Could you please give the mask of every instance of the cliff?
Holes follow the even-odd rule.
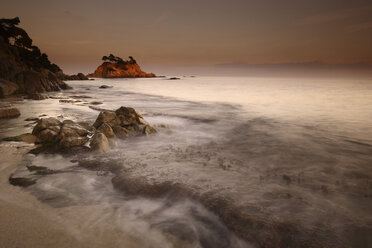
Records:
[[[102,60],[109,60],[104,62],[96,69],[94,73],[86,75],[89,77],[102,78],[129,78],[150,77],[156,77],[155,73],[147,73],[141,70],[140,66],[137,63],[131,56],[129,61],[125,61],[118,57],[116,57],[111,54],[109,57],[104,56]]]
[[[19,18],[15,18],[13,19],[0,19],[0,99],[15,94],[30,94],[38,92],[51,91],[56,91],[69,88],[69,86],[60,79],[60,75],[64,75],[61,69],[56,65],[51,63],[45,53],[41,53],[39,47],[32,45],[32,40],[25,31],[17,26],[20,23]]]

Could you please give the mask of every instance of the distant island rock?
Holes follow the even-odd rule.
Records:
[[[102,60],[104,61],[95,71],[94,73],[86,75],[89,77],[98,78],[147,78],[156,77],[155,73],[147,73],[141,70],[140,66],[137,63],[135,59],[131,56],[129,56],[129,60],[126,61],[119,57],[117,57],[112,54],[108,56],[103,56]]]

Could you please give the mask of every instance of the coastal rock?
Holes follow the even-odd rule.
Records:
[[[145,134],[147,136],[152,134],[157,133],[156,129],[150,126],[151,125],[146,125],[143,130],[143,134]]]
[[[12,118],[20,116],[20,111],[16,108],[10,104],[8,103],[0,103],[0,119],[3,118]]]
[[[71,88],[58,77],[57,74],[63,74],[62,70],[56,65],[51,63],[45,53],[41,53],[40,49],[36,46],[32,44],[32,41],[24,29],[17,27],[20,21],[18,17],[13,19],[0,19],[0,30],[0,98],[7,97],[16,94],[30,94],[48,91],[56,91]],[[10,42],[16,38],[20,42]]]
[[[118,57],[116,57],[111,54],[109,57],[104,56],[103,60],[107,61],[103,63],[93,73],[88,75],[88,77],[101,78],[129,78],[150,77],[156,77],[155,73],[147,73],[141,70],[140,66],[137,63],[131,56],[129,61],[125,61]]]
[[[123,139],[129,136],[129,131],[127,129],[120,126],[115,126],[112,128],[115,134],[118,138]]]
[[[50,127],[39,132],[36,136],[39,140],[41,142],[53,142],[56,138],[59,133],[60,129],[60,127],[58,126],[50,126]]]
[[[96,130],[104,134],[107,138],[112,139],[110,138],[115,138],[115,136],[114,132],[110,126],[106,123],[104,123]]]
[[[180,80],[180,78],[176,77],[172,77],[167,80]]]
[[[117,117],[115,112],[111,111],[101,111],[94,124],[92,125],[96,128],[97,128],[103,124],[103,123],[107,123],[108,124],[112,127],[118,125],[120,125],[120,119]]]
[[[57,119],[52,117],[48,117],[50,118],[43,118],[38,121],[36,126],[34,128],[32,132],[32,134],[38,137],[38,135],[42,130],[56,126],[60,127],[62,123]]]
[[[102,85],[98,88],[102,89],[111,88],[113,88],[113,86],[105,85]]]
[[[0,98],[4,98],[11,95],[15,94],[19,89],[19,86],[17,84],[4,79],[0,79]]]
[[[37,100],[45,100],[46,98],[45,96],[39,93],[32,93],[34,94],[29,94],[28,97],[28,99]]]
[[[91,146],[92,150],[97,151],[101,153],[109,152],[110,148],[109,142],[107,138],[104,134],[100,132],[96,132],[92,139],[91,143],[90,141],[90,148]]]
[[[77,73],[79,74],[73,75],[60,74],[59,77],[62,80],[71,80],[69,81],[76,80],[89,80],[89,78],[82,73]]]
[[[67,120],[63,122],[62,126],[57,138],[62,148],[69,148],[75,146],[80,146],[87,142],[88,140],[87,135],[89,131],[77,123]]]

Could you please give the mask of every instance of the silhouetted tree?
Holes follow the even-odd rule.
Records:
[[[132,64],[137,64],[136,60],[131,56],[129,56],[130,62]]]

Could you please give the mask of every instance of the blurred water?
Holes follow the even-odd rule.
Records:
[[[288,222],[312,234],[312,238],[336,244],[344,244],[354,247],[370,247],[372,243],[369,233],[372,229],[372,103],[372,81],[360,80],[241,78],[200,78],[196,77],[172,81],[161,78],[149,79],[97,79],[93,81],[69,81],[74,90],[50,94],[55,97],[74,99],[78,98],[82,102],[62,103],[57,98],[38,102],[26,100],[27,104],[15,104],[21,109],[22,117],[0,122],[0,136],[32,130],[22,118],[39,116],[42,112],[46,115],[93,123],[99,111],[89,108],[115,109],[121,106],[132,106],[152,124],[165,124],[170,128],[160,128],[156,136],[120,141],[118,147],[105,156],[95,156],[88,158],[102,165],[118,164],[123,170],[117,178],[125,183],[126,178],[134,178],[153,183],[173,182],[201,194],[211,193],[226,198],[246,215],[265,222]],[[62,207],[74,204],[102,204],[103,219],[97,225],[116,219],[128,229],[134,228],[134,233],[148,233],[148,243],[156,236],[164,237],[153,247],[170,246],[180,246],[179,239],[194,247],[241,247],[248,246],[230,232],[221,220],[198,203],[187,199],[148,199],[116,192],[112,187],[110,180],[115,175],[97,176],[96,172],[88,171],[68,162],[65,158],[48,158],[39,156],[31,160],[36,164],[60,164],[69,168],[67,172],[43,177],[31,190],[39,199],[57,207]],[[159,233],[151,235],[154,229],[178,238],[176,243],[169,242],[169,237]],[[116,216],[118,212],[132,220],[132,225]],[[103,84],[114,86],[106,89],[97,88]],[[92,101],[101,101],[101,105],[91,105]],[[91,98],[75,97],[81,95]]]

